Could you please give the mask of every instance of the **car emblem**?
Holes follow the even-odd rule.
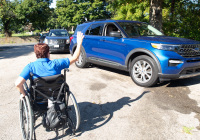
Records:
[[[199,52],[199,48],[195,48],[193,49],[195,52]]]
[[[56,39],[55,44],[58,44],[58,41]]]

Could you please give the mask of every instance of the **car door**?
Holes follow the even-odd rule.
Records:
[[[97,58],[98,58],[99,54],[99,52],[97,48],[99,48],[99,43],[102,38],[102,34],[104,25],[104,23],[94,23],[96,24],[92,24],[88,29],[85,34],[84,41],[87,44],[83,44],[86,52],[87,53],[87,57],[92,58],[90,57]]]
[[[114,24],[112,23],[108,23],[110,24],[106,24],[104,28],[105,28],[104,31],[103,35],[100,40],[98,45],[95,48],[95,49],[98,53],[99,58],[106,60],[107,60],[107,62],[111,64],[113,63],[114,65],[118,64],[125,65],[126,53],[127,55],[126,44],[125,45],[124,40],[123,36],[119,37],[114,37],[110,35],[110,32],[115,31],[115,32],[119,32],[121,33],[120,29]]]

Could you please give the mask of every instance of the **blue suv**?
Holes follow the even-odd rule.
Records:
[[[164,34],[147,23],[135,21],[119,20],[103,20],[97,21],[89,22],[78,25],[73,36],[70,39],[70,53],[73,54],[76,48],[76,39],[77,31],[81,31],[85,36],[83,42],[80,56],[77,62],[76,61],[76,66],[80,68],[87,67],[91,63],[105,66],[127,71],[129,71],[131,77],[134,82],[138,85],[146,87],[152,86],[159,82],[171,80],[173,79],[184,78],[200,75],[200,42],[192,40],[181,38],[165,36]]]

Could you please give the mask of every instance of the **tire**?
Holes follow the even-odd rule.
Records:
[[[31,107],[30,102],[28,98],[28,96],[25,96],[22,100],[21,99],[19,104],[20,112],[20,125],[22,133],[23,139],[26,140],[32,140],[34,127],[33,124],[33,112]]]
[[[80,124],[80,113],[78,105],[74,96],[73,93],[70,92],[69,96],[67,95],[65,95],[69,97],[66,97],[67,110],[68,118],[69,128],[70,126],[73,132],[74,132],[79,128]]]
[[[151,57],[145,55],[139,56],[132,60],[130,67],[130,75],[133,81],[138,85],[144,87],[150,87],[154,85],[158,82],[158,68],[155,62]]]
[[[83,48],[82,48],[78,59],[75,63],[78,68],[85,68],[89,66],[89,64],[86,60],[86,54]]]

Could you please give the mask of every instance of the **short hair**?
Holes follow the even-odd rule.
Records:
[[[35,45],[34,46],[34,51],[36,55],[37,58],[47,58],[48,56],[49,50],[49,46],[47,44],[43,43],[39,43]]]

